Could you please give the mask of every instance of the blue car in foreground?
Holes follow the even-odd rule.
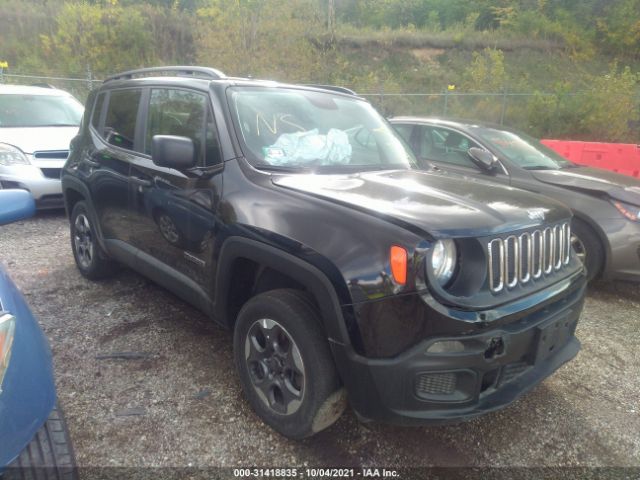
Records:
[[[21,294],[6,272],[0,267],[0,475],[2,479],[19,478],[77,479],[73,452],[68,437],[68,432],[61,413],[56,406],[56,393],[53,375],[51,354],[47,340]],[[0,190],[0,225],[26,218],[34,214],[35,204],[29,192],[22,190]]]

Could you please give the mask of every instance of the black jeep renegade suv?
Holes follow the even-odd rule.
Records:
[[[254,410],[272,427],[288,437],[301,438],[324,429],[339,417],[348,401],[361,418],[406,424],[448,421],[472,417],[507,405],[576,355],[580,345],[574,333],[584,300],[584,269],[570,247],[570,212],[560,204],[526,192],[449,175],[438,171],[419,171],[403,141],[369,103],[342,88],[291,85],[226,77],[214,68],[168,67],[126,72],[110,78],[88,97],[84,119],[63,172],[62,182],[71,229],[71,243],[77,266],[85,277],[96,280],[111,273],[117,261],[143,273],[233,330],[235,359],[243,389]]]

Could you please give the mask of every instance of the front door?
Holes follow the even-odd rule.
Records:
[[[474,163],[468,153],[469,148],[484,148],[471,138],[457,131],[439,126],[423,125],[417,125],[413,138],[413,142],[417,157],[427,161],[448,171],[468,176],[480,178],[498,183],[509,184],[509,177],[501,171],[490,173],[482,169]]]
[[[208,96],[200,92],[184,89],[154,88],[149,91],[144,136],[144,155],[138,156],[132,163],[129,182],[131,205],[131,212],[135,227],[132,233],[132,243],[139,251],[139,262],[144,266],[154,262],[156,268],[168,269],[187,277],[205,291],[209,291],[214,270],[213,259],[213,242],[217,229],[217,209],[222,187],[222,163],[217,133]],[[193,140],[197,158],[197,167],[191,171],[180,171],[155,165],[152,160],[152,140],[155,135],[171,135],[187,137]]]

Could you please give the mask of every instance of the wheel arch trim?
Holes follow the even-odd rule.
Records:
[[[89,188],[80,180],[67,174],[62,177],[62,187],[64,198],[64,204],[68,219],[71,221],[72,208],[71,210],[69,207],[68,191],[73,191],[81,195],[82,199],[85,203],[97,234],[98,241],[101,247],[105,252],[109,252],[102,233],[101,226],[96,214]]]
[[[219,318],[224,318],[227,326],[232,327],[233,319],[228,319],[225,314],[227,307],[227,300],[231,286],[229,281],[234,261],[241,259],[251,260],[263,267],[267,267],[290,277],[307,288],[317,301],[324,329],[330,341],[342,344],[351,344],[343,316],[340,301],[333,285],[325,273],[315,266],[300,258],[274,247],[255,240],[242,237],[230,237],[224,242],[220,252],[216,276],[215,302],[215,310]]]

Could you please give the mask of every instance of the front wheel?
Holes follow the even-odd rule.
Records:
[[[244,392],[250,404],[262,420],[284,436],[295,439],[308,437],[328,427],[338,419],[346,407],[346,395],[341,387],[327,340],[312,302],[304,292],[282,289],[262,293],[253,298],[242,308],[236,323],[234,335],[234,357]]]

